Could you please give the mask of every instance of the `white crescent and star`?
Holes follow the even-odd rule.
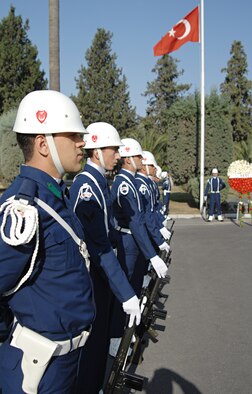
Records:
[[[185,31],[183,35],[179,37],[177,36],[175,36],[176,30],[175,30],[172,28],[169,32],[170,38],[171,36],[176,38],[180,40],[184,39],[190,32],[191,28],[191,26],[188,20],[184,19],[180,20],[176,25],[177,25],[181,23],[183,23],[185,27]]]

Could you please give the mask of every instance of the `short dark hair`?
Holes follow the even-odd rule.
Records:
[[[34,134],[26,134],[16,133],[16,138],[19,146],[23,153],[25,161],[29,161],[32,157],[34,149],[34,143],[36,135]]]

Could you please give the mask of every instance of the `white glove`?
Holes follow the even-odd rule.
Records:
[[[162,228],[159,230],[161,234],[164,238],[165,240],[169,240],[171,236],[170,230],[169,232],[164,226],[163,228]]]
[[[204,201],[208,200],[207,199],[207,196],[204,196]]]
[[[126,301],[122,304],[124,312],[130,315],[128,327],[132,327],[135,319],[136,322],[136,325],[139,325],[141,318],[141,313],[140,306],[139,302],[140,302],[137,296],[133,296],[133,297]]]
[[[170,250],[170,246],[166,243],[168,242],[166,242],[162,243],[160,246],[159,244],[159,248],[161,251],[165,250],[168,254]]]
[[[151,263],[159,278],[163,278],[167,275],[168,271],[168,269],[166,265],[162,259],[158,256],[157,255],[150,259]]]

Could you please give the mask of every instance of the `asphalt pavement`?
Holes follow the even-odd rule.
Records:
[[[204,222],[200,217],[191,219],[176,219],[172,244],[172,263],[169,270],[171,281],[162,291],[169,295],[164,305],[164,309],[168,311],[166,321],[157,320],[157,326],[159,330],[158,343],[148,342],[143,354],[144,358],[143,362],[136,367],[131,366],[130,370],[147,377],[149,381],[144,384],[143,393],[152,394],[252,394],[252,227],[252,222],[248,219],[241,228],[236,220],[225,219],[222,223],[215,221],[211,223]]]

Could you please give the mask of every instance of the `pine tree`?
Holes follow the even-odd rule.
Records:
[[[122,70],[116,66],[116,54],[112,53],[111,46],[112,33],[102,28],[99,28],[93,40],[92,45],[87,51],[85,57],[87,63],[87,67],[81,66],[76,79],[76,87],[78,92],[77,96],[73,98],[81,113],[83,122],[85,126],[93,122],[102,121],[110,123],[120,132],[124,132],[136,124],[136,114],[135,109],[131,107],[126,77],[122,74]]]
[[[0,180],[2,180],[7,184],[11,182],[18,174],[20,165],[24,162],[24,158],[22,152],[17,143],[16,134],[13,130],[15,120],[17,111],[15,108],[5,113],[0,116]]]
[[[166,156],[166,162],[176,184],[183,184],[187,183],[189,179],[196,176],[198,165],[198,157],[197,152],[199,125],[199,116],[197,96],[190,95],[185,98],[177,99],[171,107],[164,113],[162,124],[162,129],[165,134],[167,139]]]
[[[32,45],[27,33],[29,28],[29,20],[27,19],[23,25],[23,23],[21,16],[15,16],[15,9],[12,5],[10,8],[9,15],[5,18],[3,18],[0,24],[0,114],[16,106],[27,93],[33,90],[37,90],[46,88],[47,84],[44,71],[39,70],[41,63],[37,58],[38,52],[36,46]]]
[[[217,167],[219,171],[222,175],[226,175],[228,166],[232,162],[233,156],[232,128],[230,122],[229,115],[227,117],[229,105],[228,101],[224,97],[217,94],[216,90],[212,90],[210,94],[206,99],[205,110],[205,174],[211,174],[212,167]]]
[[[190,84],[177,84],[178,77],[182,75],[184,70],[178,71],[177,66],[178,60],[173,58],[169,55],[165,55],[157,61],[155,66],[151,71],[156,74],[156,80],[147,83],[147,88],[144,94],[144,96],[149,98],[147,102],[148,105],[147,110],[147,116],[150,116],[157,120],[161,120],[163,111],[165,111],[170,108],[173,103],[184,93],[190,89]]]
[[[252,81],[248,80],[246,76],[248,71],[247,58],[242,43],[239,41],[234,41],[232,45],[230,53],[231,57],[226,68],[222,69],[222,72],[226,72],[225,81],[220,85],[221,92],[228,97],[230,104],[231,123],[233,131],[233,141],[238,141],[247,140],[248,135],[252,135],[251,109],[252,101]]]

